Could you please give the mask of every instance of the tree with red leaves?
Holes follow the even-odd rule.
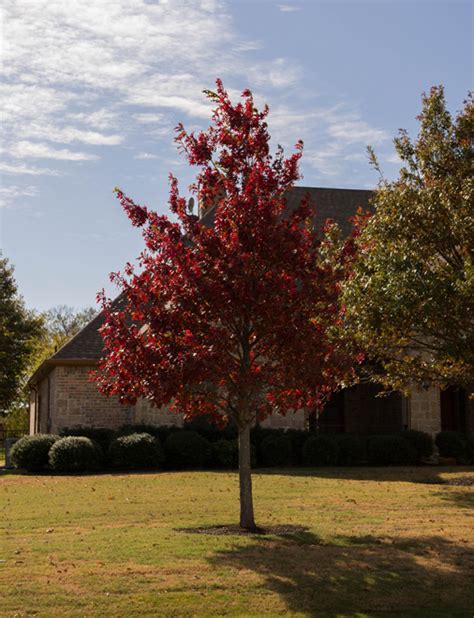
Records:
[[[123,272],[110,275],[122,291],[123,303],[119,309],[100,294],[106,321],[101,332],[106,350],[96,377],[100,391],[131,404],[143,397],[159,408],[165,404],[188,420],[198,415],[207,415],[223,426],[231,419],[239,429],[240,526],[255,531],[251,479],[250,428],[269,415],[322,405],[330,393],[351,376],[358,359],[331,335],[341,321],[340,288],[352,259],[352,241],[337,241],[334,226],[328,225],[322,241],[315,235],[312,221],[314,214],[306,199],[292,212],[285,211],[285,196],[299,177],[298,164],[302,154],[302,142],[298,142],[295,154],[285,159],[281,147],[271,156],[266,119],[269,110],[257,111],[250,90],[242,92],[242,101],[233,106],[219,79],[216,92],[205,91],[215,105],[212,127],[196,135],[178,125],[176,141],[190,164],[200,169],[195,183],[189,189],[197,197],[203,220],[188,211],[186,199],[179,194],[177,179],[172,176],[169,203],[177,222],[138,205],[117,189],[118,198],[134,226],[142,228],[146,248],[138,259],[139,272],[129,263]]]

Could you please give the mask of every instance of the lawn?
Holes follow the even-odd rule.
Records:
[[[473,476],[473,470],[458,468],[339,469],[258,471],[254,477],[256,513],[260,525],[286,524],[303,526],[308,529],[285,535],[209,535],[179,529],[235,523],[238,511],[236,473],[198,472],[51,477],[4,474],[0,477],[0,592],[2,616],[142,616],[211,615],[380,616],[427,617],[472,616],[474,607],[474,487],[445,483]]]

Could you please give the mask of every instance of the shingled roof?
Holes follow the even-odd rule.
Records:
[[[328,218],[335,220],[340,226],[344,234],[348,234],[351,227],[349,218],[353,216],[359,207],[370,209],[370,199],[373,192],[366,190],[302,187],[294,187],[287,198],[287,208],[292,211],[307,194],[315,211],[315,229],[319,229]],[[105,320],[102,311],[76,335],[40,366],[30,379],[31,384],[37,383],[40,378],[52,367],[63,364],[94,364],[100,359],[103,349],[103,342],[99,330]],[[212,226],[214,222],[214,210],[212,209],[205,213],[201,220],[205,225]],[[119,295],[113,304],[118,308],[123,301],[123,297]]]
[[[292,211],[300,204],[302,199],[308,195],[310,199],[310,203],[314,211],[315,215],[314,221],[315,229],[321,229],[325,221],[329,218],[337,222],[341,228],[342,232],[346,235],[350,232],[351,226],[349,219],[356,214],[359,206],[366,210],[371,210],[370,202],[373,192],[368,190],[350,189],[320,188],[299,186],[293,188],[286,198],[287,204],[287,210]],[[201,220],[204,224],[210,227],[214,224],[214,208],[207,211],[203,216]]]

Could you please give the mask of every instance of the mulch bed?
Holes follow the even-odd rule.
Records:
[[[233,535],[250,536],[255,534],[260,535],[278,535],[280,536],[291,535],[307,531],[307,527],[298,525],[275,525],[260,527],[258,527],[253,531],[246,530],[235,524],[229,525],[207,526],[201,527],[183,528],[175,529],[176,531],[196,534],[219,535]]]
[[[444,482],[448,485],[459,486],[474,486],[474,475],[470,475],[468,476],[464,476],[452,478]]]

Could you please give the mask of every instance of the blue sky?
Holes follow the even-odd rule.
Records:
[[[169,171],[179,177],[183,194],[193,177],[173,145],[173,127],[181,120],[189,130],[207,127],[210,110],[201,92],[220,76],[235,98],[244,87],[252,88],[258,103],[269,103],[272,141],[290,148],[301,137],[305,143],[302,184],[312,186],[372,188],[378,179],[367,163],[366,145],[373,144],[388,178],[396,175],[398,167],[391,140],[401,126],[416,134],[421,92],[436,84],[444,84],[449,108],[455,114],[472,86],[472,3],[459,0],[326,1],[312,0],[161,0],[9,0],[4,10],[2,117],[4,151],[0,163],[0,247],[15,266],[17,282],[28,306],[42,310],[61,303],[81,307],[94,304],[97,291],[104,287],[113,294],[107,275],[137,256],[142,246],[140,235],[129,224],[111,190],[118,185],[136,201],[166,213]]]

